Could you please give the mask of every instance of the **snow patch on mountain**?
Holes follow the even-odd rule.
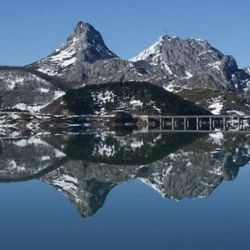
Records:
[[[224,139],[224,137],[223,133],[219,132],[215,133],[210,133],[209,136],[210,142],[211,140],[213,144],[216,144],[222,146],[222,143]]]
[[[161,51],[164,41],[164,36],[161,36],[156,42],[147,49],[144,50],[136,56],[130,59],[130,61],[134,62],[139,61],[145,60],[149,57],[152,57],[152,61],[158,62],[157,61],[157,60],[161,55]]]
[[[23,103],[19,103],[15,105],[11,108],[16,109],[23,111],[28,111],[32,113],[34,113],[38,112],[42,109],[49,105],[52,102],[56,100],[65,94],[65,92],[64,91],[56,90],[58,91],[54,91],[54,96],[51,101],[48,102],[44,104],[36,104],[30,105]],[[41,93],[47,93],[50,91],[47,89],[42,88],[40,89]]]
[[[130,103],[132,106],[141,106],[142,107],[143,106],[143,102],[140,100],[131,100]]]
[[[189,73],[191,72],[185,71],[186,76],[185,79],[189,79],[193,77],[193,74]]]
[[[250,67],[246,67],[245,69],[244,67],[244,71],[250,76]]]
[[[212,113],[212,114],[216,115],[220,115],[223,107],[223,103],[221,95],[220,97],[214,98],[211,100],[212,104],[208,106],[208,108]]]
[[[220,71],[221,70],[220,65],[221,67],[221,61],[217,61],[212,63],[207,64],[207,66],[217,70]]]
[[[66,44],[65,43],[63,44],[57,49],[55,51],[51,56],[45,58],[38,62],[42,64],[47,63],[38,68],[38,72],[39,71],[52,76],[57,75],[58,73],[59,68],[64,68],[74,64],[76,61],[76,50],[75,45],[77,41],[77,38],[74,38],[69,46],[65,48]],[[50,66],[54,65],[53,66],[53,67]]]

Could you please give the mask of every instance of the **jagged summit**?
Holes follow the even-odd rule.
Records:
[[[91,31],[95,30],[93,26],[89,23],[87,22],[79,21],[76,26],[74,30],[74,34],[79,35],[84,32],[88,30],[90,31],[91,29]]]
[[[98,53],[99,52],[100,56],[105,58],[116,57],[114,53],[109,50],[105,44],[101,35],[91,24],[80,21],[76,26],[73,33],[68,38],[66,43],[64,43],[61,47],[68,45],[72,43],[79,49],[84,49],[89,48],[96,49]]]
[[[135,63],[145,63],[153,67],[152,72],[159,72],[160,68],[162,73],[170,79],[174,80],[171,85],[176,84],[183,87],[184,83],[189,88],[207,88],[220,89],[224,90],[228,89],[232,90],[236,88],[240,91],[242,91],[247,88],[246,83],[248,80],[246,74],[239,70],[236,61],[232,56],[226,55],[213,47],[210,43],[205,40],[192,38],[184,39],[175,36],[163,35],[155,43],[131,59],[129,60]],[[164,85],[168,88],[167,84]]]
[[[38,71],[54,76],[60,76],[64,74],[64,72],[69,70],[73,66],[78,63],[79,65],[83,62],[93,63],[98,60],[114,58],[118,57],[114,53],[109,50],[105,44],[101,35],[93,26],[87,23],[80,21],[76,26],[73,32],[63,44],[50,55],[31,65],[30,66],[37,69]]]
[[[148,62],[153,65],[157,65],[161,64],[166,70],[170,74],[174,74],[174,69],[171,69],[171,64],[174,68],[178,65],[187,69],[193,71],[192,74],[196,73],[195,70],[199,71],[203,68],[209,66],[214,66],[208,64],[220,61],[224,55],[219,51],[211,46],[206,40],[190,38],[188,39],[182,39],[176,36],[163,35],[155,43],[148,48],[144,50],[136,56],[129,60],[134,62],[143,60]]]

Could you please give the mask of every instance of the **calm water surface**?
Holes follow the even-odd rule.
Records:
[[[0,222],[0,250],[14,250],[18,249],[30,250],[85,249],[89,250],[124,249],[250,249],[250,169],[248,164],[250,160],[250,137],[246,134],[168,134],[117,134],[97,133],[95,134],[46,136],[0,141]]]

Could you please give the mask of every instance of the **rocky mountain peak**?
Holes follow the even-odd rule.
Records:
[[[61,48],[63,48],[72,44],[72,42],[76,48],[84,50],[88,47],[92,47],[97,49],[102,47],[102,49],[107,51],[110,57],[116,56],[106,47],[106,46],[101,35],[91,24],[80,21],[76,26],[73,33],[68,38],[66,43],[62,44]]]
[[[175,36],[163,35],[152,45],[147,49],[146,49],[130,60],[133,61],[146,60],[152,63],[157,63],[160,56],[162,60],[166,63],[175,64],[180,64],[186,66],[189,62],[188,58],[193,59],[194,57],[196,61],[204,61],[205,58],[209,62],[213,62],[222,59],[223,55],[222,53],[211,46],[206,40],[190,38],[191,39],[182,39]]]
[[[237,85],[241,90],[245,88],[245,77],[238,77],[238,67],[235,59],[231,56],[225,55],[221,52],[213,47],[210,43],[205,40],[192,38],[184,39],[175,36],[163,35],[155,43],[130,60],[136,64],[144,62],[151,67],[150,71],[154,73],[158,72],[173,82],[169,85],[177,84],[191,88],[201,87],[202,83],[206,87],[212,86],[222,89],[232,88]],[[204,79],[211,79],[209,82]],[[233,76],[237,76],[233,79],[232,81]]]
[[[87,23],[80,21],[76,26],[73,32],[63,44],[50,55],[31,65],[39,71],[52,76],[61,76],[75,65],[87,62],[88,63],[93,63],[98,60],[115,58],[117,57],[113,52],[109,50],[105,44],[101,35],[93,26]]]
[[[87,32],[88,31],[95,31],[94,27],[90,24],[87,22],[79,21],[76,26],[74,30],[74,34],[77,36],[79,36],[83,33]]]

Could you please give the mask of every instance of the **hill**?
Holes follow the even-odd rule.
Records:
[[[156,85],[144,82],[117,82],[112,83],[108,83],[96,85],[88,85],[84,87],[67,91],[65,95],[41,111],[48,113],[60,114],[65,113],[79,115],[101,115],[110,114],[116,111],[120,111],[121,110],[130,112],[131,114],[144,115],[152,114],[173,115],[195,115],[210,114],[210,112],[186,100],[175,94],[169,92]]]

